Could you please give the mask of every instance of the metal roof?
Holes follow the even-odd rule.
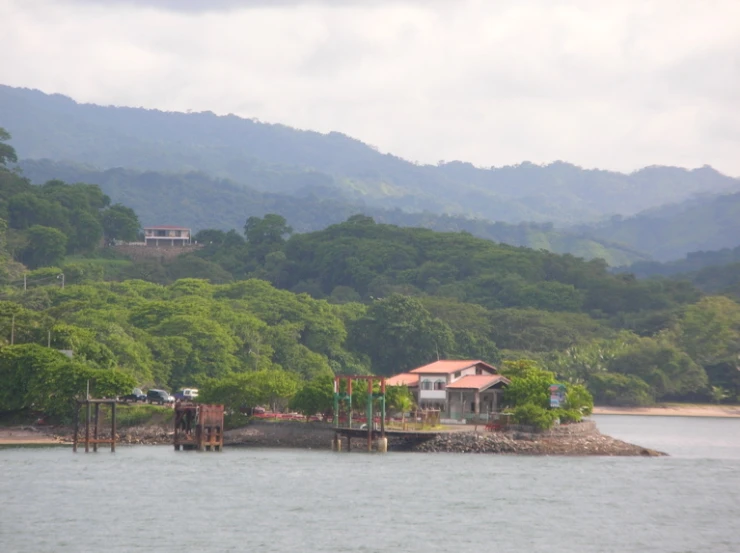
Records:
[[[155,226],[144,226],[143,229],[145,230],[149,229],[154,230],[190,230],[190,228],[189,227],[185,227],[168,225],[157,225]]]
[[[451,383],[446,386],[447,389],[470,389],[482,391],[500,382],[509,383],[509,380],[500,375],[467,375]]]
[[[419,374],[448,374],[479,365],[493,373],[497,372],[495,367],[480,360],[440,360],[417,368],[410,371],[410,373]]]
[[[409,373],[402,373],[397,375],[390,377],[386,379],[386,385],[395,386],[401,385],[410,386],[418,386],[419,377],[418,375]]]

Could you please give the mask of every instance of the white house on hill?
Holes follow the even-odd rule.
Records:
[[[149,226],[143,228],[146,246],[182,247],[191,243],[191,229],[186,227],[173,226],[167,225],[162,225],[158,226]]]

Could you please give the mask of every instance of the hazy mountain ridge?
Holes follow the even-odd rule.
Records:
[[[592,239],[586,235],[566,233],[553,228],[552,224],[521,223],[516,225],[435,213],[408,213],[398,209],[389,210],[339,198],[322,197],[310,189],[301,194],[271,194],[236,184],[226,179],[216,179],[200,173],[171,174],[149,171],[144,172],[120,168],[101,170],[91,167],[47,160],[23,160],[20,165],[24,175],[37,185],[54,178],[69,182],[85,182],[97,184],[112,200],[132,207],[139,215],[143,224],[172,224],[185,225],[197,230],[212,228],[224,230],[241,229],[248,217],[276,213],[284,216],[296,232],[318,231],[358,213],[369,215],[379,222],[408,227],[422,227],[440,231],[465,231],[477,236],[508,244],[571,254],[589,259],[600,257],[612,265],[621,265],[648,258],[637,250]]]
[[[529,221],[567,223],[601,219],[611,214],[632,215],[646,209],[704,194],[740,190],[740,180],[722,175],[709,167],[691,170],[669,167],[650,167],[628,174],[598,170],[586,170],[562,161],[543,166],[525,162],[515,166],[484,169],[460,161],[420,166],[389,154],[382,154],[372,147],[340,133],[323,134],[231,116],[218,116],[209,112],[185,114],[133,108],[79,104],[62,95],[48,95],[38,91],[0,86],[0,124],[10,131],[20,158],[44,158],[91,164],[102,169],[116,167],[181,173],[195,170],[269,192],[291,193],[319,188],[318,194],[363,201],[368,205],[416,211],[457,214],[509,222]],[[264,175],[291,174],[292,179],[270,179]]]
[[[727,248],[713,251],[702,251],[690,252],[682,259],[667,262],[647,261],[638,261],[627,267],[617,267],[616,272],[630,272],[641,278],[647,278],[655,276],[673,276],[696,272],[709,268],[717,268],[740,263],[740,246],[731,249]]]
[[[614,218],[609,222],[598,226],[578,227],[579,230],[594,238],[639,249],[659,261],[667,261],[679,259],[691,252],[718,250],[725,248],[734,248],[740,244],[740,193],[736,193],[708,198],[700,198],[692,202],[685,202],[678,206],[669,206],[664,209],[645,213],[626,219]]]

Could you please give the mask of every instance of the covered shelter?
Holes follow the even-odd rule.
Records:
[[[460,420],[472,418],[483,418],[500,410],[503,388],[511,382],[503,376],[497,375],[485,374],[481,375],[471,375],[465,376],[447,385],[448,414],[450,418]]]

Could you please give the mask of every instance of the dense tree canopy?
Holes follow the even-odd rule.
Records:
[[[58,266],[68,254],[89,254],[99,248],[104,234],[108,239],[136,240],[139,230],[139,220],[131,208],[119,205],[110,206],[110,199],[104,195],[98,186],[86,184],[67,184],[58,180],[51,180],[40,186],[31,185],[28,180],[13,172],[0,169],[0,218],[6,222],[7,246],[10,255],[31,268]]]
[[[0,214],[4,217],[0,239],[0,261],[6,300],[0,303],[0,339],[6,345],[0,367],[14,390],[0,397],[0,410],[39,408],[61,416],[86,380],[95,380],[97,393],[115,394],[134,384],[166,387],[201,386],[205,398],[217,398],[235,409],[260,403],[281,409],[289,404],[306,415],[327,410],[327,388],[334,374],[395,374],[441,358],[462,358],[501,362],[521,378],[509,393],[519,420],[547,423],[545,400],[529,393],[556,379],[568,385],[575,407],[566,406],[559,415],[566,420],[588,410],[584,385],[603,403],[643,404],[658,400],[735,400],[740,392],[737,364],[740,339],[740,306],[729,297],[705,297],[689,283],[677,280],[640,281],[627,274],[610,274],[604,262],[498,244],[463,233],[445,233],[380,224],[360,214],[320,232],[296,235],[281,216],[248,217],[243,232],[204,229],[196,237],[202,249],[170,260],[133,261],[119,257],[114,247],[100,248],[101,238],[135,240],[139,227],[137,215],[128,207],[114,204],[95,186],[54,181],[36,187],[9,171],[0,172]],[[396,408],[405,412],[408,397],[400,393]],[[74,351],[73,360],[57,354],[58,349]],[[535,358],[536,370],[521,360]]]

